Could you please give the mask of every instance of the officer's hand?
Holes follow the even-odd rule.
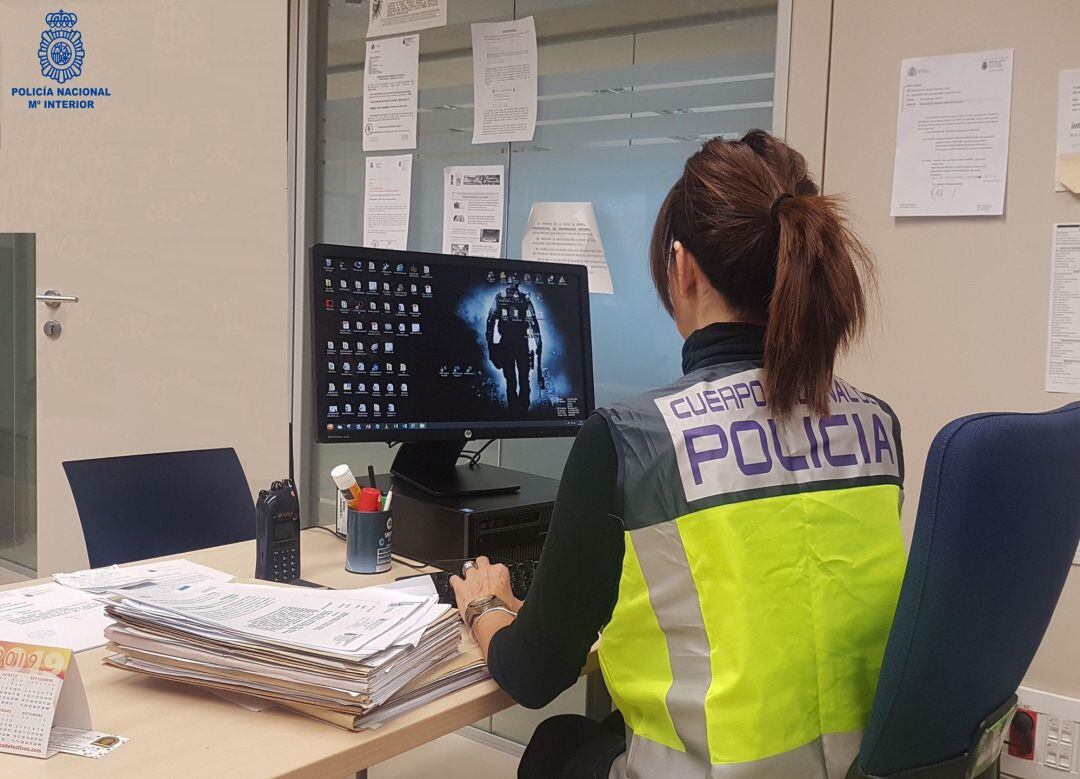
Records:
[[[491,564],[487,557],[482,556],[475,559],[476,567],[468,569],[463,580],[460,576],[451,576],[450,582],[454,590],[458,609],[462,616],[471,602],[487,595],[494,595],[505,601],[511,610],[518,612],[524,603],[514,596],[511,588],[509,570],[502,564]]]

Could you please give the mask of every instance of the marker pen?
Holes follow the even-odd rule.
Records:
[[[331,471],[331,475],[349,508],[355,511],[360,511],[362,492],[353,473],[347,464],[342,464],[337,466]]]

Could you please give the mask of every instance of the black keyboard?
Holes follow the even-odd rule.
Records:
[[[538,563],[538,561],[533,561],[505,563],[510,573],[512,592],[517,599],[524,600],[533,580]],[[450,577],[461,573],[450,571],[441,571],[431,574],[420,574],[430,576],[434,584],[440,603],[455,605],[455,600],[453,589],[449,581]],[[399,578],[414,578],[413,576]]]

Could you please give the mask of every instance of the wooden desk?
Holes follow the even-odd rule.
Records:
[[[44,760],[0,753],[0,777],[207,777],[324,777],[340,779],[512,706],[514,702],[490,680],[451,694],[418,710],[393,719],[377,730],[354,733],[277,708],[255,713],[195,687],[145,677],[105,666],[100,662],[108,650],[101,648],[77,654],[96,730],[129,737],[130,741],[100,760],[63,754]],[[387,582],[415,571],[398,563],[386,574],[358,575],[344,571],[344,543],[323,530],[311,529],[302,532],[302,572],[304,579],[338,588],[352,588]],[[252,576],[256,553],[253,541],[176,555],[242,577]],[[24,583],[0,589],[28,586]]]

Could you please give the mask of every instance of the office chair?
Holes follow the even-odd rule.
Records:
[[[224,448],[70,461],[63,463],[79,514],[91,567],[98,567],[253,539],[255,530],[254,505],[246,476],[233,448]]]
[[[973,415],[951,422],[938,433],[929,451],[910,555],[873,705],[859,754],[846,776],[850,779],[998,779],[999,757],[1016,706],[1016,692],[1044,635],[1064,584],[1080,537],[1080,402],[1046,413],[996,413]]]

